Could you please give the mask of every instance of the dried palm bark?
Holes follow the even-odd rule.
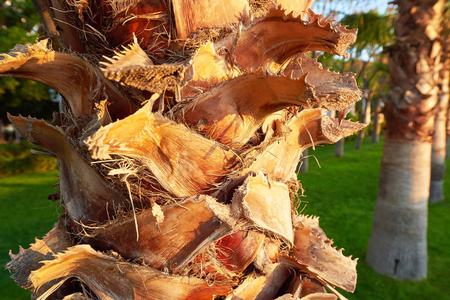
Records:
[[[17,129],[32,142],[55,154],[59,160],[62,213],[59,223],[48,235],[17,255],[12,255],[8,266],[18,284],[33,291],[33,297],[43,299],[329,299],[344,298],[334,287],[353,292],[356,284],[356,262],[331,246],[331,242],[319,227],[318,219],[297,214],[295,202],[300,185],[294,171],[304,150],[319,144],[332,143],[361,129],[363,125],[344,120],[347,107],[358,101],[361,93],[352,74],[333,73],[308,56],[308,51],[315,50],[346,56],[346,50],[356,37],[356,30],[350,30],[309,10],[312,0],[266,2],[241,0],[229,1],[96,0],[88,1],[41,0],[38,4],[53,40],[43,40],[30,47],[18,46],[0,60],[0,75],[10,75],[40,81],[58,90],[64,97],[62,108],[51,124],[31,118],[9,116]],[[326,109],[342,111],[337,118],[327,116]]]
[[[367,255],[367,262],[378,272],[394,278],[402,279],[421,280],[427,277],[427,237],[428,201],[430,189],[432,141],[436,113],[439,102],[439,72],[441,68],[442,44],[440,36],[445,1],[441,0],[416,1],[412,0],[400,0],[395,2],[398,6],[399,13],[395,22],[396,39],[389,51],[389,63],[391,78],[391,92],[385,104],[387,126],[381,170],[379,190],[374,214],[373,225]]]

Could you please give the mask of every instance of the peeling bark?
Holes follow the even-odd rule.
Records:
[[[34,80],[45,84],[61,93],[69,103],[72,111],[75,116],[84,115],[90,116],[94,114],[95,110],[95,104],[107,98],[112,105],[108,108],[115,119],[124,117],[132,113],[133,109],[129,102],[110,82],[106,81],[96,68],[87,61],[77,56],[53,51],[48,48],[48,40],[44,40],[30,47],[18,45],[8,54],[0,54],[3,58],[0,62],[0,75],[5,76],[6,74],[22,78]],[[46,72],[42,72],[44,67]]]
[[[53,152],[59,160],[61,199],[64,210],[57,226],[45,237],[11,258],[8,268],[15,272],[14,278],[18,284],[33,291],[32,297],[67,299],[303,299],[345,299],[334,287],[353,292],[356,282],[356,262],[330,246],[331,242],[319,227],[317,219],[300,215],[295,210],[295,201],[301,185],[297,180],[295,170],[304,151],[321,143],[333,143],[360,130],[366,125],[344,120],[349,107],[361,97],[354,75],[333,73],[308,56],[307,51],[318,50],[345,56],[347,47],[356,40],[356,32],[309,10],[312,0],[279,1],[275,4],[243,0],[221,1],[103,0],[81,1],[43,0],[38,2],[49,29],[56,25],[52,40],[55,52],[45,40],[30,47],[18,46],[0,61],[0,74],[38,80],[56,89],[65,97],[63,108],[51,124],[31,118],[9,116],[19,132],[31,142]],[[338,118],[326,116],[326,109],[338,111]]]

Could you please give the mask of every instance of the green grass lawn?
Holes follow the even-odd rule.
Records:
[[[372,144],[367,139],[360,150],[354,150],[352,142],[346,144],[346,155],[341,158],[334,158],[334,146],[317,147],[315,151],[310,150],[310,155],[314,155],[321,165],[320,169],[312,156],[310,159],[309,172],[299,176],[305,190],[306,197],[301,197],[303,213],[320,216],[320,225],[339,248],[345,248],[344,254],[360,258],[358,265],[358,283],[355,294],[342,293],[350,299],[390,299],[394,300],[407,299],[450,299],[450,237],[449,233],[450,213],[450,171],[446,173],[446,190],[447,200],[437,204],[430,204],[429,213],[429,232],[428,236],[429,254],[429,264],[428,279],[420,282],[407,282],[395,281],[374,272],[366,265],[364,259],[371,228],[373,211],[376,199],[382,148],[382,144]],[[0,201],[3,208],[0,212],[0,264],[4,265],[9,261],[8,250],[18,253],[18,244],[27,247],[36,237],[40,238],[51,229],[57,218],[57,206],[45,198],[55,190],[50,187],[57,181],[55,172],[16,175],[0,179]],[[0,299],[30,299],[30,293],[16,286],[7,271],[0,270]],[[447,165],[447,170],[450,170],[450,160]]]
[[[429,204],[428,248],[429,253],[428,268],[428,280],[416,282],[396,281],[376,273],[365,263],[365,257],[372,224],[372,220],[377,194],[382,152],[382,144],[373,144],[366,139],[361,150],[353,150],[354,142],[345,143],[345,156],[340,158],[334,157],[334,145],[319,147],[314,152],[310,149],[309,154],[315,156],[320,164],[320,168],[312,156],[309,161],[309,173],[299,174],[306,196],[301,198],[302,202],[303,213],[320,216],[320,224],[329,238],[334,240],[334,245],[345,249],[344,254],[359,258],[357,269],[358,273],[358,281],[355,293],[342,293],[350,299],[390,299],[394,300],[403,299],[450,299],[450,236],[449,232],[450,216],[450,160],[447,164],[445,194],[448,198],[439,204]]]
[[[49,171],[50,172],[14,175],[0,179],[0,216],[0,299],[14,300],[30,299],[30,292],[17,286],[13,280],[9,278],[11,274],[4,269],[4,265],[10,260],[8,254],[10,249],[15,255],[19,250],[19,245],[27,249],[30,244],[34,242],[35,237],[40,238],[51,229],[58,218],[57,208],[56,204],[46,199],[48,195],[55,192],[55,188],[51,188],[58,180],[57,175],[57,171]]]

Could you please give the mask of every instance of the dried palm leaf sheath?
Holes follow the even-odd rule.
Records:
[[[145,210],[136,216],[139,233],[138,240],[133,217],[124,221],[115,222],[97,232],[90,233],[92,237],[86,240],[96,248],[103,250],[113,249],[126,258],[140,261],[159,269],[166,267],[172,270],[178,270],[184,267],[202,247],[219,238],[231,230],[236,220],[231,217],[228,208],[214,201],[210,196],[200,196],[172,205],[163,207],[164,220],[161,224],[150,210]]]
[[[293,14],[286,15],[284,9],[276,9],[271,11],[262,18],[255,21],[245,20],[248,23],[239,34],[234,51],[237,65],[245,69],[255,70],[271,61],[282,64],[286,59],[296,54],[308,51],[323,51],[343,56],[348,57],[346,51],[350,44],[355,43],[357,30],[348,30],[339,24],[333,24],[331,19],[324,19],[322,15],[318,15],[310,10],[308,14],[309,20],[306,22],[299,17],[293,17]],[[236,39],[235,35],[227,38],[230,39]],[[224,44],[230,43],[228,40],[224,40]]]
[[[53,255],[66,249],[72,245],[72,241],[63,227],[58,223],[54,228],[50,230],[42,240],[36,239],[34,243],[27,249],[20,248],[20,252],[16,255],[10,253],[11,261],[6,266],[7,269],[16,271],[16,273],[12,275],[12,278],[21,286],[25,288],[31,288],[29,280],[29,276],[31,272],[37,269],[41,266],[41,261],[46,260],[53,259]]]
[[[132,113],[132,106],[122,93],[117,90],[111,83],[105,79],[98,69],[92,65],[86,60],[74,55],[52,51],[48,47],[48,40],[44,40],[30,47],[25,47],[21,45],[16,46],[9,54],[0,54],[3,58],[0,62],[0,76],[10,75],[23,78],[34,80],[45,84],[61,93],[69,103],[72,112],[75,116],[84,115],[90,116],[94,114],[95,110],[95,104],[107,99],[110,104],[109,110],[114,119],[122,118]]]
[[[337,250],[336,247],[331,247],[332,241],[328,239],[323,231],[319,226],[318,218],[299,215],[294,221],[295,231],[294,236],[294,246],[291,257],[281,259],[289,264],[294,260],[296,261],[295,265],[300,268],[305,268],[313,274],[319,279],[350,292],[354,291],[356,287],[356,265],[357,259],[353,260],[342,255],[343,249]]]
[[[104,74],[108,79],[116,81],[124,85],[137,88],[141,90],[157,93],[161,93],[167,90],[177,91],[177,89],[182,89],[183,98],[197,94],[201,88],[208,88],[213,84],[237,76],[239,71],[229,65],[226,55],[218,55],[212,43],[209,42],[203,43],[192,57],[184,61],[170,64],[154,65],[153,62],[141,48],[135,39],[132,45],[119,52],[111,59],[106,57],[107,62],[101,62],[104,66],[102,70]],[[188,82],[190,87],[183,88]]]
[[[134,35],[140,42],[143,48],[151,47],[154,51],[163,48],[164,44],[161,38],[155,38],[155,34],[165,32],[169,30],[167,14],[167,1],[161,0],[117,1],[108,1],[102,0],[104,14],[103,19],[107,21],[105,25],[105,38],[113,48],[125,45],[132,41]],[[92,3],[96,1],[88,1]]]
[[[266,276],[255,276],[255,274],[249,275],[246,279],[238,288],[234,290],[232,295],[230,295],[226,298],[227,300],[250,299],[275,299],[278,292],[281,287],[282,283],[287,281],[291,274],[290,270],[285,266],[281,264],[273,264],[267,267],[268,271]]]
[[[224,149],[218,144],[191,131],[182,124],[178,124],[164,117],[158,113],[150,113],[150,102],[133,115],[102,128],[87,141],[90,150],[94,159],[110,159],[112,154],[137,158],[151,172],[162,187],[171,194],[177,197],[198,195],[203,191],[207,191],[225,176],[230,168],[236,163],[236,158],[233,153]]]
[[[271,232],[282,238],[291,246],[293,243],[293,233],[290,208],[291,204],[288,187],[284,184],[276,182],[271,182],[263,173],[259,173],[256,177],[249,176],[241,187],[235,193],[233,197],[232,204],[235,215],[241,215],[259,228],[263,229],[264,231]],[[267,218],[267,216],[272,216],[277,214],[278,218]]]
[[[202,27],[214,27],[229,23],[236,23],[241,15],[248,15],[249,11],[248,1],[244,0],[215,1],[213,0],[197,1],[183,0],[172,0],[178,39],[185,39],[190,36]]]
[[[338,120],[327,116],[325,110],[317,109],[307,109],[299,113],[286,124],[288,133],[275,138],[272,142],[259,153],[255,155],[255,161],[247,168],[243,170],[242,174],[244,175],[250,172],[255,173],[263,172],[278,180],[288,180],[296,177],[295,172],[297,165],[303,151],[312,146],[325,143],[334,143],[342,138],[353,134],[366,126],[366,125],[345,120],[340,126]]]
[[[191,126],[199,126],[205,135],[225,144],[229,144],[235,147],[246,143],[269,115],[281,109],[293,105],[311,107],[320,107],[332,110],[343,110],[359,99],[361,93],[357,86],[353,74],[349,73],[342,75],[330,72],[322,68],[320,64],[307,57],[299,57],[291,62],[285,71],[286,74],[291,74],[292,78],[281,76],[269,76],[262,74],[245,75],[228,81],[220,86],[198,96],[189,104],[176,114],[176,118],[180,119]]]
[[[31,274],[30,279],[34,287],[38,290],[40,286],[54,279],[64,280],[72,277],[77,278],[91,290],[101,299],[193,299],[211,299],[211,295],[229,294],[231,287],[227,285],[215,284],[211,285],[200,279],[168,275],[161,271],[145,266],[138,266],[95,251],[89,245],[79,245],[68,248],[65,252],[55,255],[55,259],[45,261],[43,266]]]
[[[314,1],[315,0],[305,0],[307,1],[301,0],[276,0],[276,3],[286,10],[286,12],[291,13],[295,16],[300,14],[302,19],[306,19],[307,15],[308,12],[310,8]]]
[[[61,128],[52,126],[41,120],[31,118],[15,117],[9,116],[10,120],[22,136],[26,137],[35,144],[44,148],[54,153],[58,157],[60,177],[60,185],[64,208],[66,209],[72,220],[86,224],[90,224],[114,218],[116,213],[128,208],[130,205],[129,200],[118,191],[114,190],[96,171],[93,167],[73,149],[70,144]]]
[[[10,75],[40,81],[60,91],[68,103],[51,124],[31,118],[9,117],[19,131],[32,142],[53,152],[59,159],[61,199],[64,210],[57,225],[47,236],[12,257],[8,266],[18,284],[33,291],[32,297],[42,299],[327,299],[345,298],[334,287],[353,292],[356,282],[356,262],[331,246],[331,242],[320,228],[316,218],[300,215],[293,209],[299,186],[295,171],[303,150],[321,143],[332,143],[361,129],[364,125],[343,120],[349,106],[358,101],[361,94],[353,74],[332,73],[308,55],[307,51],[316,50],[346,56],[346,50],[356,37],[356,32],[310,11],[311,0],[248,1],[124,0],[99,0],[85,1],[41,0],[39,6],[52,33],[52,46],[62,51],[52,51],[47,40],[30,47],[18,46],[0,61],[0,75]],[[340,111],[337,119],[326,116],[326,109]]]

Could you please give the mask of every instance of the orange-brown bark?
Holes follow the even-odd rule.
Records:
[[[356,32],[310,11],[312,0],[282,0],[272,3],[242,0],[224,1],[146,0],[99,0],[85,1],[41,0],[40,6],[59,26],[59,35],[53,34],[54,45],[66,52],[50,50],[46,40],[30,47],[20,47],[0,60],[0,73],[41,81],[58,90],[68,103],[51,124],[31,118],[9,117],[19,131],[32,142],[54,153],[59,161],[61,200],[64,210],[57,227],[44,238],[12,258],[9,268],[14,271],[17,283],[32,290],[35,297],[83,298],[86,290],[99,299],[326,299],[344,298],[334,287],[353,292],[356,281],[356,262],[334,249],[314,218],[297,214],[294,201],[300,185],[296,178],[295,169],[304,150],[322,143],[332,143],[361,129],[364,125],[343,120],[350,105],[359,100],[360,93],[353,74],[339,74],[331,72],[309,56],[307,51],[316,50],[346,56],[346,50],[356,37]],[[326,115],[326,109],[340,111],[338,119]]]

